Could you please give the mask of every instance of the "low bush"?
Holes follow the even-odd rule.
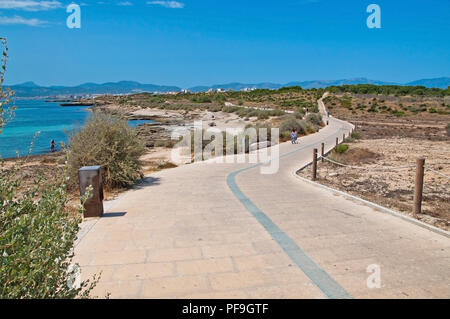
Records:
[[[416,113],[420,112],[420,108],[416,106],[411,105],[410,107],[409,105],[409,109],[412,113]]]
[[[306,121],[317,126],[320,126],[322,123],[322,116],[318,113],[311,113],[306,116]]]
[[[154,142],[154,147],[159,147],[172,148],[176,145],[178,141],[176,140],[158,140]]]
[[[318,105],[315,105],[311,106],[311,107],[309,111],[313,113],[319,113],[319,110]]]
[[[362,110],[366,108],[367,106],[362,104],[358,104],[356,108]]]
[[[396,110],[392,110],[391,113],[392,114],[396,116],[403,116],[405,113],[402,111]]]
[[[372,105],[368,111],[369,112],[377,113],[378,111],[377,107],[374,105]]]
[[[334,148],[334,151],[339,154],[343,154],[343,153],[347,152],[348,148],[349,150],[349,145],[345,144],[340,144]]]
[[[68,198],[66,191],[66,185],[62,182],[49,186],[38,179],[34,182],[34,187],[24,192],[19,191],[20,183],[20,178],[17,173],[21,169],[17,168],[0,171],[0,298],[40,299],[57,298],[87,298],[97,282],[95,276],[92,282],[82,281],[78,287],[73,284],[78,273],[76,266],[71,268],[73,255],[72,247],[77,237],[81,213],[81,206],[78,215],[73,216],[67,208]]]
[[[448,137],[449,136],[450,138],[450,123],[448,123],[446,127],[446,132]]]
[[[257,135],[257,140],[258,142],[271,141],[271,131],[272,127],[268,124],[260,123],[256,123],[256,125],[248,125],[245,127],[246,129],[252,127],[256,129]],[[261,129],[266,129],[267,135],[268,136],[263,136],[261,135],[262,133]]]
[[[209,97],[205,95],[201,95],[199,96],[195,96],[191,98],[191,101],[194,103],[211,103],[212,101],[213,100]]]
[[[70,173],[73,181],[77,181],[77,176],[79,168],[87,166],[99,165],[103,167],[102,179],[106,188],[124,187],[133,184],[135,180],[141,177],[141,164],[139,158],[145,151],[145,147],[143,143],[139,138],[134,128],[129,127],[126,120],[99,113],[94,113],[86,122],[84,126],[70,137],[68,153]]]
[[[208,109],[209,111],[214,112],[218,112],[222,111],[223,107],[222,105],[211,105]]]
[[[282,122],[280,126],[280,133],[287,133],[289,134],[293,129],[297,131],[299,135],[300,134],[305,134],[306,132],[307,125],[305,121],[301,120],[297,120],[294,116],[290,116]]]
[[[294,115],[295,118],[300,120],[303,119],[304,113],[299,112],[295,112]]]

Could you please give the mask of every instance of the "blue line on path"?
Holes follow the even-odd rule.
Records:
[[[263,164],[261,163],[246,168],[240,169],[229,174],[227,178],[227,184],[233,193],[246,208],[265,229],[286,253],[291,259],[328,298],[337,299],[350,299],[353,297],[327,273],[322,269],[285,233],[262,211],[247,197],[244,194],[236,184],[235,177],[242,172],[258,167]],[[284,154],[279,157],[280,158],[293,154],[316,144],[314,143],[302,147],[296,150]]]

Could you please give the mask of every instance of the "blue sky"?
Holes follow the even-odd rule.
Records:
[[[231,82],[281,82],[359,77],[398,82],[405,82],[422,78],[450,76],[450,0],[370,0],[281,0],[277,1],[231,0],[191,0],[163,1],[133,0],[73,1],[81,5],[82,29],[68,29],[66,7],[70,1],[0,0],[0,36],[6,36],[10,47],[10,58],[6,80],[10,84],[33,81],[41,85],[75,85],[86,82],[99,82],[133,80],[144,83],[167,84],[185,87]],[[373,2],[381,7],[381,29],[368,29],[366,7]]]

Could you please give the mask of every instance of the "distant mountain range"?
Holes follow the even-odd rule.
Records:
[[[40,86],[32,82],[27,82],[20,84],[10,86],[11,89],[15,91],[17,97],[27,98],[38,97],[56,97],[85,95],[102,94],[124,94],[144,92],[168,92],[181,91],[182,88],[175,86],[164,86],[152,84],[142,84],[138,82],[128,81],[121,81],[119,82],[110,82],[101,84],[91,83],[87,83],[72,87],[60,86],[52,86],[46,87]],[[330,86],[364,84],[387,85],[425,86],[431,88],[439,88],[446,89],[450,84],[450,77],[440,77],[442,78],[424,79],[402,84],[372,80],[364,78],[357,78],[337,80],[325,80],[294,82],[283,84],[272,83],[268,82],[251,84],[238,82],[208,86],[197,86],[187,89],[193,92],[205,92],[210,89],[241,90],[248,88],[267,89],[276,89],[289,86],[300,86],[305,89],[316,88],[324,88]]]

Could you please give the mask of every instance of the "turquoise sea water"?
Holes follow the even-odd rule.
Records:
[[[38,132],[40,132],[34,140],[34,146],[31,154],[41,154],[50,152],[50,140],[55,139],[57,151],[59,148],[59,142],[67,143],[67,134],[83,125],[90,113],[87,107],[62,107],[57,103],[48,103],[42,100],[18,100],[15,104],[17,107],[13,120],[7,124],[0,136],[0,158],[6,158],[15,157],[17,151],[20,157],[28,154],[34,135]],[[134,127],[152,121],[130,121],[129,125]]]

